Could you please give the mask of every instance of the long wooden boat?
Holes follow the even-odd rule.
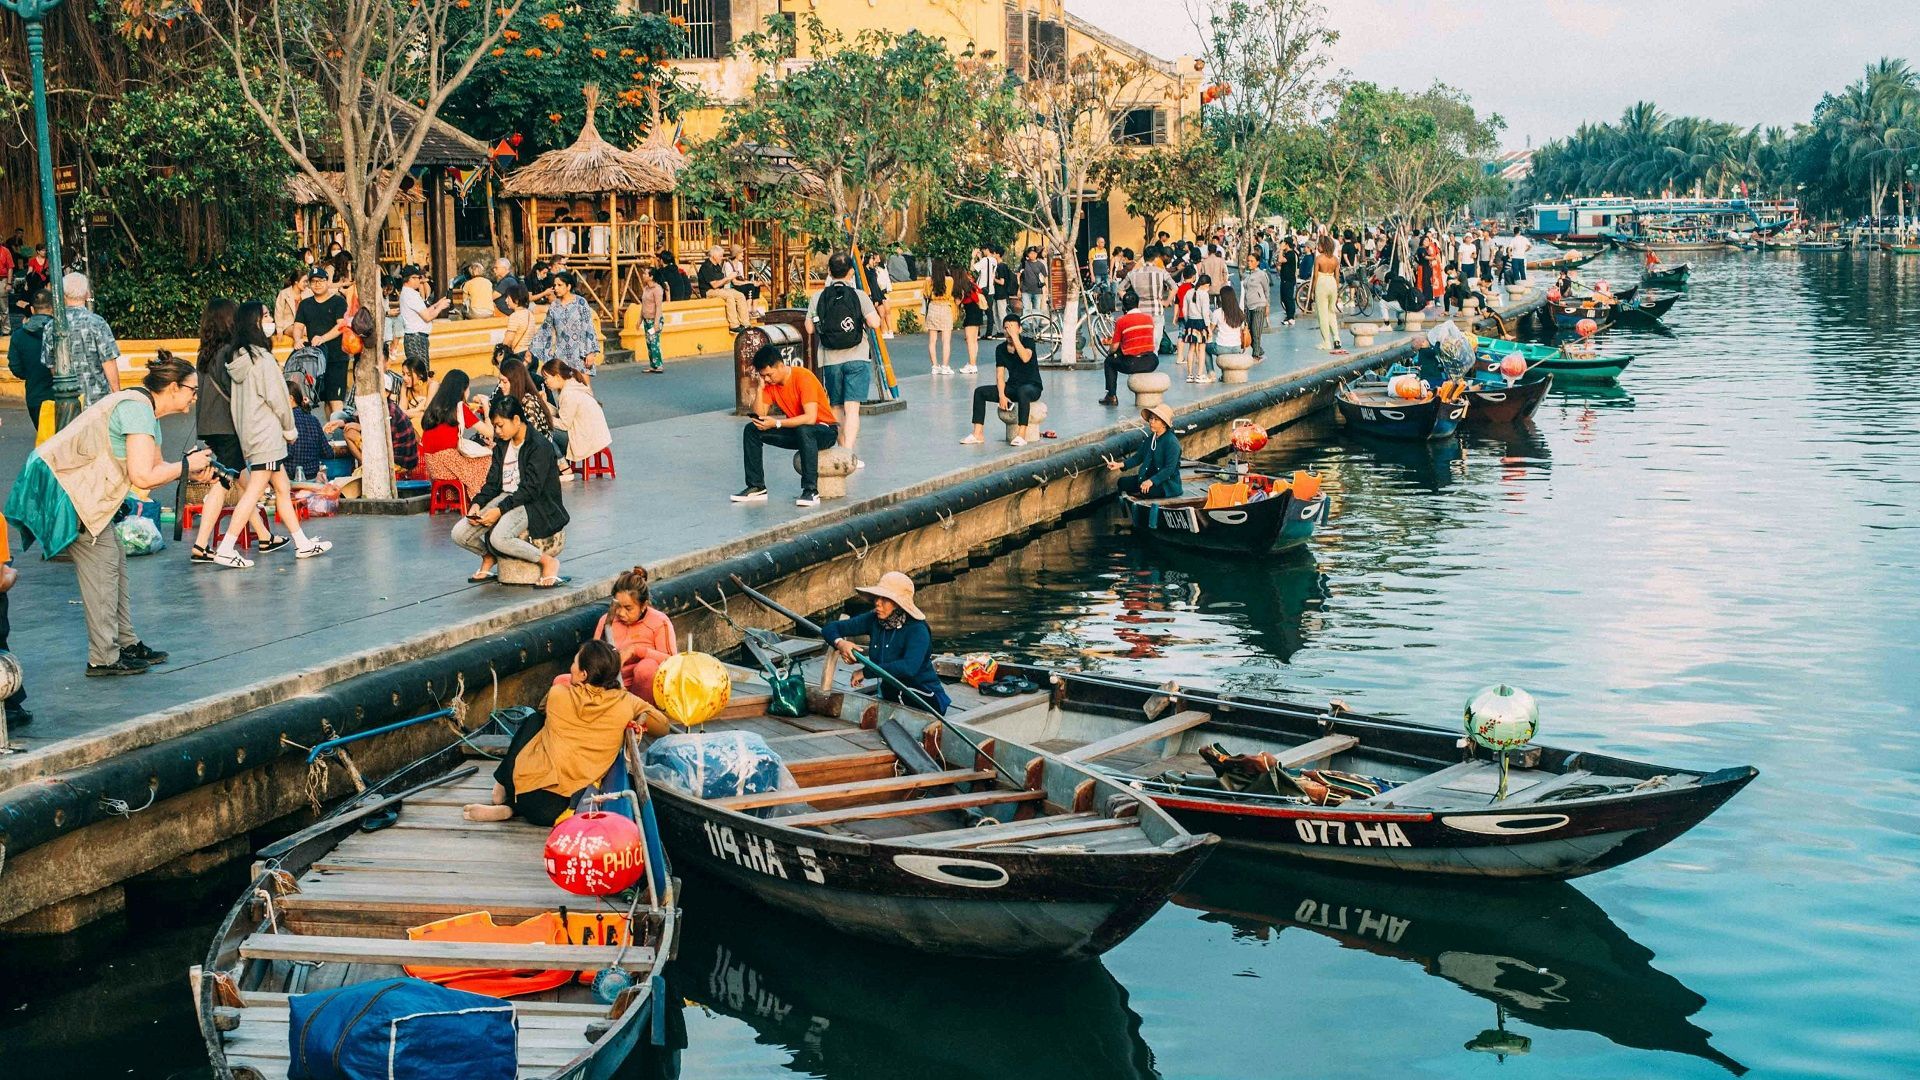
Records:
[[[1461,732],[1350,712],[1338,703],[1316,706],[1192,691],[1146,682],[1002,664],[1051,688],[1050,698],[988,719],[979,728],[992,736],[1023,740],[1073,760],[1098,763],[1193,826],[1218,833],[1228,844],[1293,858],[1420,874],[1497,878],[1570,878],[1617,866],[1662,847],[1700,822],[1758,775],[1751,766],[1699,770],[1533,744],[1513,752],[1508,769],[1486,751],[1461,747]],[[1213,743],[1236,755],[1265,754],[1280,768],[1336,770],[1383,788],[1376,794],[1323,805],[1307,797],[1228,790],[1198,752]]]
[[[719,879],[766,903],[850,934],[928,952],[962,956],[1063,960],[1095,957],[1118,944],[1155,913],[1209,852],[1216,838],[1191,834],[1156,806],[1101,773],[1004,738],[969,734],[968,725],[1000,711],[1023,708],[1032,698],[996,698],[945,719],[839,687],[814,696],[815,714],[794,718],[767,715],[764,687],[741,671],[733,705],[698,729],[703,734],[751,733],[766,740],[798,787],[705,799],[658,781],[651,785],[665,841],[682,869]],[[817,642],[793,642],[795,653],[820,648]]]
[[[1561,254],[1535,259],[1529,258],[1526,263],[1528,271],[1541,270],[1555,270],[1579,267],[1591,262],[1605,252],[1606,248],[1602,248],[1566,250]]]
[[[1550,882],[1491,889],[1473,883],[1434,878],[1394,878],[1267,860],[1252,852],[1226,851],[1214,857],[1173,900],[1257,943],[1277,933],[1313,933],[1355,950],[1408,963],[1424,975],[1443,980],[1504,1010],[1505,1016],[1541,1030],[1592,1032],[1620,1046],[1695,1056],[1741,1076],[1747,1067],[1711,1045],[1711,1034],[1690,1020],[1708,1004],[1704,997],[1653,965],[1654,953],[1619,927],[1598,904],[1570,884]],[[1479,1038],[1468,1049],[1486,1048]]]
[[[1689,263],[1682,262],[1675,264],[1665,264],[1647,268],[1642,273],[1641,286],[1666,287],[1684,285],[1690,276],[1691,267]]]
[[[1481,351],[1496,358],[1518,351],[1534,369],[1552,374],[1561,382],[1610,382],[1616,380],[1633,360],[1633,354],[1596,355],[1589,357],[1570,356],[1562,349],[1547,345],[1513,342],[1500,339],[1481,339]]]
[[[1900,255],[1920,255],[1920,244],[1887,244],[1884,249],[1891,254]]]
[[[1371,437],[1400,441],[1422,441],[1446,439],[1452,437],[1470,407],[1464,395],[1452,401],[1444,401],[1437,392],[1429,392],[1423,399],[1411,400],[1394,397],[1383,378],[1365,377],[1338,384],[1335,391],[1336,407],[1348,430]]]
[[[1649,297],[1642,292],[1619,306],[1615,314],[1616,321],[1625,322],[1642,322],[1661,319],[1683,296],[1679,293],[1668,293],[1664,295]]]
[[[1851,240],[1803,241],[1797,243],[1797,250],[1804,252],[1840,252],[1849,249],[1851,245]]]
[[[1469,408],[1464,423],[1479,426],[1495,426],[1513,424],[1531,418],[1551,388],[1554,376],[1543,366],[1530,369],[1517,380],[1510,383],[1498,373],[1496,365],[1477,364],[1468,382],[1467,397]]]
[[[1233,554],[1263,554],[1300,547],[1310,541],[1316,527],[1325,520],[1328,502],[1314,481],[1310,497],[1301,498],[1294,481],[1223,467],[1183,469],[1183,490],[1194,493],[1164,500],[1122,495],[1133,531],[1175,546]]]
[[[1652,251],[1658,253],[1698,252],[1722,250],[1727,246],[1725,242],[1717,239],[1697,240],[1669,240],[1616,237],[1613,242],[1631,251],[1642,252]]]
[[[334,815],[261,851],[254,878],[222,922],[204,962],[192,971],[196,1011],[217,1080],[286,1080],[290,1066],[290,996],[403,975],[405,966],[581,972],[586,977],[617,964],[634,981],[609,1006],[576,978],[552,989],[509,999],[518,1033],[516,1075],[524,1080],[610,1080],[654,1023],[662,1002],[656,973],[675,949],[677,924],[670,887],[653,892],[659,904],[640,903],[634,922],[639,932],[623,954],[619,944],[520,944],[409,939],[408,928],[481,911],[506,925],[569,909],[623,918],[628,910],[559,889],[543,869],[543,848],[550,830],[521,821],[473,822],[462,817],[463,804],[489,801],[492,775],[471,766],[451,770],[413,789]],[[362,823],[398,809],[393,827],[362,832]],[[664,866],[652,867],[661,885],[672,881]]]

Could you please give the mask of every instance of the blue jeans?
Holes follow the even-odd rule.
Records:
[[[1044,313],[1046,309],[1043,303],[1043,293],[1037,292],[1023,292],[1023,298],[1022,315]]]

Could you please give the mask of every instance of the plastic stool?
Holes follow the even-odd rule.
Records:
[[[205,513],[204,504],[186,504],[181,514],[183,533],[195,531],[199,520]],[[214,532],[214,545],[216,546],[223,535],[232,515],[232,504],[223,504]],[[240,550],[249,550],[252,546],[255,538],[251,528],[243,528],[236,540],[236,547]]]
[[[463,483],[457,479],[443,478],[433,480],[430,494],[429,515],[447,511],[464,514],[469,500]]]
[[[585,481],[602,476],[611,479],[616,477],[613,455],[609,446],[600,450],[577,467],[581,479]]]

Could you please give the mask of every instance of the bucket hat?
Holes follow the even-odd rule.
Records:
[[[856,586],[856,591],[867,595],[890,599],[915,620],[925,621],[925,616],[913,602],[915,587],[913,581],[905,574],[896,571],[885,573],[874,586]]]
[[[1171,430],[1174,418],[1171,408],[1164,403],[1160,403],[1141,410],[1142,419],[1158,418]]]

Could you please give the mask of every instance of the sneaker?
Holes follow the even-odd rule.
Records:
[[[138,641],[134,645],[122,647],[120,654],[123,659],[130,659],[150,665],[158,665],[166,662],[170,655],[163,651],[153,649]]]
[[[984,437],[974,434],[969,434],[960,441],[960,445],[980,445],[984,443]]]
[[[559,480],[562,482],[571,482],[577,480],[579,475],[577,470],[568,469],[559,473]]]
[[[798,507],[810,507],[817,506],[820,502],[820,495],[812,489],[805,489],[796,499],[794,504]]]
[[[296,550],[297,557],[302,559],[314,557],[327,553],[333,546],[331,541],[318,538],[309,538],[309,542]]]
[[[855,472],[863,469],[867,466],[863,460],[855,458],[853,468]]]
[[[1009,441],[1009,445],[1015,447],[1021,447],[1026,445],[1027,440],[1021,436],[1014,436]]]
[[[767,488],[750,486],[731,496],[730,500],[736,503],[765,502],[768,498]]]
[[[224,567],[240,569],[250,568],[253,564],[252,560],[240,555],[237,551],[223,550],[217,550],[212,554],[211,562]]]
[[[261,554],[267,554],[286,546],[293,541],[290,537],[275,534],[256,544],[256,551]]]
[[[1099,400],[1098,404],[1109,407],[1116,407],[1120,404],[1117,396],[1109,395]]]
[[[960,373],[965,374],[973,374],[977,373],[979,369],[977,365],[971,363],[964,366],[960,369]]]
[[[127,658],[124,653],[112,663],[105,665],[88,665],[85,673],[87,677],[103,677],[144,674],[150,670],[150,665],[144,662]]]

